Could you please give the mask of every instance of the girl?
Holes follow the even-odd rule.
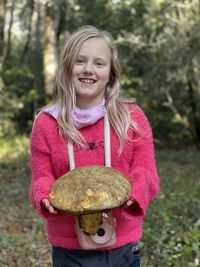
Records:
[[[58,69],[55,88],[52,100],[38,115],[35,120],[31,136],[31,157],[32,179],[30,191],[30,199],[37,212],[45,219],[48,239],[52,245],[53,267],[76,267],[80,266],[91,267],[105,266],[122,267],[140,267],[140,250],[137,242],[142,238],[142,223],[149,203],[157,195],[159,188],[159,181],[154,158],[154,151],[151,128],[148,121],[143,112],[136,104],[127,101],[123,101],[119,98],[120,82],[120,71],[117,51],[114,45],[112,37],[108,32],[101,31],[92,26],[83,26],[71,35],[64,46]],[[68,149],[68,144],[73,143],[73,157],[75,167],[95,165],[105,166],[104,139],[108,138],[110,142],[111,162],[112,167],[129,177],[132,187],[132,191],[126,204],[113,210],[112,214],[116,223],[115,230],[116,242],[110,246],[87,250],[83,249],[77,238],[77,233],[74,226],[75,220],[73,215],[61,213],[53,208],[48,199],[48,194],[52,184],[60,177],[70,171],[70,159]],[[110,128],[110,135],[104,134],[104,117],[108,117]]]

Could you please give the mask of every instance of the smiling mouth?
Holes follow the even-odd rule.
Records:
[[[87,78],[79,78],[79,81],[83,83],[90,84],[92,84],[96,82],[96,80],[92,79],[87,79],[89,78],[85,79]]]

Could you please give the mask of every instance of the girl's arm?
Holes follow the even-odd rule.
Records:
[[[137,134],[138,135],[134,134],[133,139],[132,145],[133,149],[132,153],[132,162],[129,175],[132,185],[132,191],[130,199],[134,199],[134,203],[132,208],[140,208],[140,212],[142,212],[142,215],[145,216],[146,210],[151,200],[158,194],[159,190],[159,179],[156,166],[154,151],[153,139],[152,134],[152,130],[148,121],[142,110],[137,106],[132,116],[137,123],[141,133]]]
[[[53,173],[50,154],[50,149],[48,143],[48,138],[50,133],[48,133],[48,122],[46,121],[47,117],[44,117],[41,113],[36,119],[32,130],[30,142],[31,160],[30,165],[31,163],[32,177],[30,189],[30,200],[39,215],[46,218],[52,215],[42,202],[44,199],[48,199],[48,194],[51,186],[55,180]]]

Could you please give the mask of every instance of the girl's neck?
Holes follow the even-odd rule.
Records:
[[[97,106],[103,101],[104,97],[101,97],[93,100],[86,98],[87,99],[80,98],[82,99],[77,98],[76,101],[76,107],[77,107],[84,110],[85,109],[89,109]]]
[[[94,124],[94,123],[105,115],[105,99],[103,98],[100,103],[99,103],[95,106],[85,108],[81,108],[77,106],[74,108],[73,113],[73,121],[75,126],[79,129],[86,126]]]

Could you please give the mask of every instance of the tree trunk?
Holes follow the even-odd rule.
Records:
[[[5,16],[6,4],[6,0],[2,0],[1,2],[0,0],[0,65],[2,62],[3,55],[4,43],[4,32]]]
[[[200,147],[200,121],[197,115],[197,104],[195,100],[194,91],[194,89],[190,78],[188,76],[188,81],[189,95],[189,99],[191,107],[192,112],[192,116],[194,127],[196,139],[195,141],[196,141],[199,147]]]
[[[0,94],[3,88],[3,79],[1,78],[3,73],[2,74],[3,65],[4,49],[4,31],[5,19],[6,1],[7,0],[2,0],[4,1],[0,1]]]
[[[32,32],[32,22],[33,18],[34,6],[34,0],[31,0],[29,5],[30,7],[29,21],[27,27],[28,33],[27,38],[22,54],[21,58],[21,62],[19,63],[23,64],[24,62],[25,57],[28,51],[29,46],[31,38]]]
[[[67,1],[65,0],[63,0],[59,2],[58,9],[58,13],[59,17],[58,18],[58,22],[56,32],[56,39],[58,43],[60,35],[63,32],[66,26],[66,21],[65,17],[66,19],[67,5]]]
[[[56,37],[54,25],[54,12],[53,7],[48,5],[48,2],[45,6],[44,21],[44,30],[43,51],[43,72],[44,76],[45,90],[46,102],[48,102],[52,96],[54,83],[55,76],[57,64],[56,65],[57,60],[56,47]]]
[[[15,2],[17,1],[13,0],[11,6],[10,15],[10,19],[8,31],[7,42],[5,51],[5,55],[3,61],[3,70],[5,70],[7,68],[11,52],[11,32],[13,24],[13,15],[15,7]]]

